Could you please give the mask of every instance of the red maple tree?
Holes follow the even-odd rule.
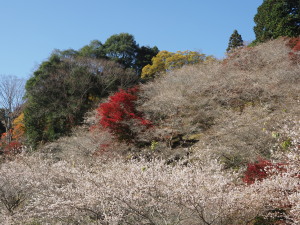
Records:
[[[148,120],[144,119],[142,113],[136,109],[136,102],[138,98],[137,94],[139,90],[138,86],[127,90],[121,90],[110,97],[108,102],[100,104],[97,110],[100,117],[100,121],[99,122],[102,127],[109,130],[111,133],[121,141],[132,142],[136,134],[132,126],[141,126],[145,128],[148,128],[152,126],[152,123]]]

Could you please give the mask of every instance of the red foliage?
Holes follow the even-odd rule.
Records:
[[[138,87],[136,87],[126,90],[121,90],[110,97],[108,102],[100,104],[98,109],[98,113],[100,116],[100,124],[103,128],[107,129],[117,138],[122,141],[132,142],[135,135],[131,126],[129,122],[133,120],[138,121],[139,125],[143,126],[147,128],[151,127],[151,122],[147,120],[142,117],[142,113],[137,111],[135,105],[137,98],[137,94],[139,90]]]
[[[3,152],[6,155],[15,155],[21,153],[22,149],[22,144],[20,142],[16,141],[13,141],[11,142],[4,147]]]
[[[293,48],[292,50],[295,51],[300,51],[300,39],[298,38],[299,39],[297,43]]]
[[[287,46],[289,47],[294,51],[300,51],[300,38],[290,38],[288,42],[287,41]]]
[[[278,164],[274,164],[268,160],[259,159],[258,162],[248,164],[247,169],[244,176],[243,181],[247,184],[252,184],[256,182],[254,181],[261,181],[266,178],[272,175],[274,175],[275,172],[273,171],[280,172],[284,171],[283,164],[277,163]]]
[[[4,156],[10,158],[8,157],[14,156],[21,153],[22,151],[22,146],[23,146],[21,142],[17,139],[15,139],[15,136],[13,136],[12,141],[8,143],[7,142],[7,133],[3,133],[0,139],[0,154],[4,154]],[[12,131],[11,133],[13,133]]]
[[[287,42],[287,46],[291,48],[292,51],[289,53],[289,57],[293,63],[299,63],[300,61],[300,54],[299,56],[300,48],[300,38],[292,38]]]

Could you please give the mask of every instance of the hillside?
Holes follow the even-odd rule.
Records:
[[[88,113],[84,122],[73,130],[71,134],[51,143],[47,143],[34,152],[27,150],[13,160],[2,162],[0,170],[0,224],[203,224],[274,224],[279,221],[283,224],[300,224],[299,180],[300,112],[300,51],[296,48],[299,44],[298,39],[279,38],[253,47],[243,47],[231,53],[223,60],[206,62],[171,71],[151,81],[140,85],[136,105],[139,116],[127,121],[131,132],[135,134],[133,142],[122,142],[112,133],[100,127],[96,109]],[[140,117],[152,123],[146,128],[138,124]]]
[[[186,153],[188,147],[198,147],[202,149],[210,148],[209,152],[217,155],[214,156],[230,166],[243,166],[259,157],[270,158],[270,151],[276,142],[270,133],[279,131],[286,122],[296,120],[299,116],[300,111],[299,100],[299,69],[298,64],[292,61],[290,57],[291,50],[287,45],[288,40],[279,39],[253,48],[244,48],[230,55],[222,61],[203,65],[187,66],[181,69],[170,72],[166,75],[142,86],[139,98],[139,109],[155,124],[155,128],[140,134],[140,138],[146,142],[156,141],[157,143],[154,155],[160,156],[171,157],[182,152]],[[84,127],[75,131],[75,136],[86,137],[83,139],[95,138],[93,134],[86,132],[90,126],[96,123],[96,111],[88,113]],[[122,146],[123,151],[117,150],[120,154],[149,153],[149,145],[144,149],[132,145]],[[108,140],[113,137],[102,131],[96,138],[100,141],[94,146],[85,144],[92,155],[94,147]],[[50,144],[50,148],[69,139],[63,137],[60,142]],[[76,142],[70,137],[74,146]],[[68,160],[69,156],[63,159]]]
[[[162,121],[158,129],[162,131],[167,127],[175,134],[183,136],[196,135],[201,143],[196,144],[202,149],[208,147],[214,151],[220,157],[224,156],[227,163],[233,166],[255,160],[259,156],[268,157],[274,142],[270,133],[279,131],[287,121],[293,121],[299,119],[300,108],[299,101],[300,86],[299,81],[299,65],[291,57],[291,49],[287,46],[288,40],[280,39],[256,46],[255,48],[244,48],[228,56],[224,61],[211,64],[187,67],[170,73],[166,77],[144,86],[143,99],[142,109],[148,113],[155,120]]]

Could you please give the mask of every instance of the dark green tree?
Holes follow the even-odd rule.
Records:
[[[59,50],[57,49],[53,51],[53,54],[65,59],[76,58],[80,57],[83,58],[102,59],[106,59],[114,61],[121,65],[126,69],[130,68],[134,70],[139,76],[143,67],[151,63],[151,59],[158,54],[159,50],[156,46],[152,47],[146,46],[139,47],[135,40],[133,35],[126,33],[119,34],[113,35],[107,39],[104,45],[98,40],[94,40],[90,42],[90,44],[86,45],[78,50],[71,49],[63,50]]]
[[[230,37],[228,47],[226,50],[228,52],[230,52],[235,49],[244,45],[243,42],[242,36],[239,34],[237,30],[234,30],[233,34]]]
[[[111,92],[116,91],[119,87],[126,88],[137,83],[136,75],[127,71],[120,65],[112,61],[101,59],[94,59],[86,57],[61,57],[61,55],[53,54],[47,61],[43,62],[26,84],[26,98],[27,100],[24,111],[24,117],[27,137],[30,143],[34,146],[41,142],[51,141],[70,132],[71,128],[81,123],[85,112],[91,108],[97,99],[106,96]]]
[[[135,62],[136,64],[136,59],[138,48],[138,46],[135,40],[133,35],[126,33],[121,33],[119,34],[113,35],[107,39],[105,43],[104,44],[104,53],[105,51],[107,57],[119,63],[125,67],[126,68],[134,68]]]
[[[33,77],[28,80],[26,84],[26,90],[27,104],[24,110],[26,132],[30,142],[34,145],[41,141],[51,141],[68,132],[72,126],[78,124],[90,104],[88,97],[91,89],[92,76],[86,68],[74,65],[74,63],[68,61],[64,61],[56,55],[53,55],[49,60],[41,64],[38,70],[34,72]]]
[[[139,75],[140,73],[141,75],[142,69],[143,67],[149,64],[153,64],[152,63],[151,59],[159,53],[159,49],[155,46],[151,48],[152,47],[147,46],[143,46],[139,48],[138,48],[137,52],[136,61],[134,67],[135,65],[135,69]]]
[[[264,0],[261,6],[258,7],[257,12],[254,18],[254,22],[256,23],[254,30],[256,37],[255,43],[264,42],[271,39],[275,39],[281,36],[287,36],[292,37],[300,35],[300,4],[299,0]]]

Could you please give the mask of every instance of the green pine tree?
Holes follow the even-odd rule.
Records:
[[[256,37],[255,43],[264,42],[271,39],[275,39],[281,36],[295,37],[300,35],[300,0],[264,0],[261,6],[258,7],[257,12],[254,18],[254,22],[256,23],[254,30]]]
[[[226,50],[228,52],[230,52],[236,48],[240,47],[244,45],[243,42],[242,36],[239,34],[237,30],[234,30],[233,34],[230,37],[228,47]]]

